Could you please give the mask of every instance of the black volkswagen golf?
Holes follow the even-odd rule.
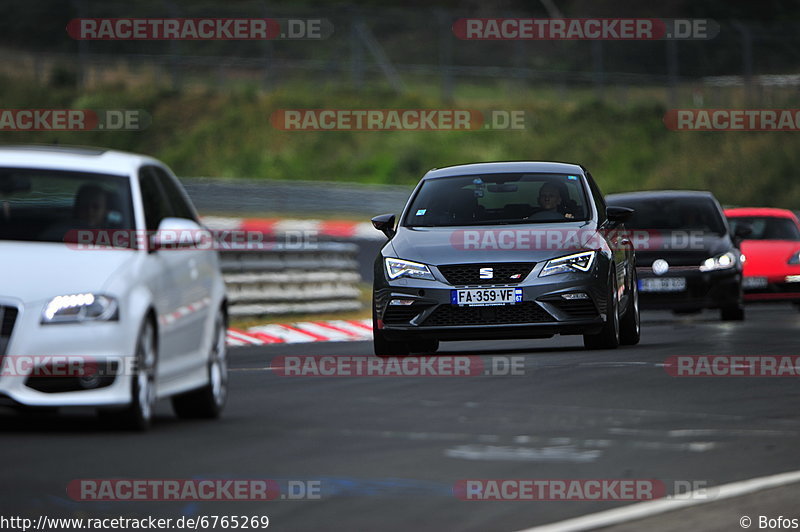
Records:
[[[375,217],[372,224],[390,238],[376,259],[374,270],[373,315],[375,355],[398,356],[421,352],[436,352],[440,341],[479,339],[548,338],[556,334],[583,335],[584,345],[591,349],[614,348],[620,344],[637,344],[640,336],[638,297],[633,246],[625,234],[623,223],[634,211],[621,207],[607,208],[601,193],[590,173],[580,165],[548,162],[499,162],[455,166],[429,171],[415,188],[397,223],[393,213]]]
[[[721,207],[712,193],[704,191],[648,191],[609,195],[607,199],[610,205],[630,207],[636,212],[626,224],[636,249],[639,280],[643,308],[670,309],[676,313],[694,313],[706,309],[719,309],[721,320],[744,320],[742,282],[742,255],[738,247],[748,229],[743,224],[737,234],[732,234]]]

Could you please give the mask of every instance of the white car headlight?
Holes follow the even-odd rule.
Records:
[[[43,311],[41,324],[66,323],[73,323],[89,321],[109,321],[118,319],[118,307],[117,300],[108,296],[90,293],[65,295],[55,297],[48,302]]]
[[[736,264],[736,255],[732,252],[728,252],[717,256],[706,259],[700,266],[700,271],[705,272],[733,268]]]
[[[539,275],[541,277],[561,273],[576,272],[585,272],[589,271],[593,264],[596,255],[596,251],[587,251],[549,260],[545,265]]]
[[[418,279],[423,279],[434,280],[434,277],[427,265],[400,259],[392,258],[385,258],[385,264],[388,277],[392,280],[402,277],[408,277]]]

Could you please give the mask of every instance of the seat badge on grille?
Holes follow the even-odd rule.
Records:
[[[479,272],[480,279],[492,279],[493,277],[493,268],[481,268],[480,267]]]

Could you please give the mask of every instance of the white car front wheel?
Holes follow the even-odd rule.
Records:
[[[148,317],[143,324],[138,338],[135,356],[135,363],[134,372],[131,378],[131,402],[129,407],[123,411],[121,419],[125,427],[137,430],[145,430],[151,426],[156,399],[155,377],[157,358],[157,346],[155,328],[152,322]]]

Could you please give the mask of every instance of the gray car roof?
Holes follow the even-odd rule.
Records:
[[[504,173],[552,173],[583,174],[583,170],[580,165],[570,163],[533,161],[511,161],[507,162],[492,162],[457,165],[443,168],[431,169],[423,178],[430,179],[463,175]]]

